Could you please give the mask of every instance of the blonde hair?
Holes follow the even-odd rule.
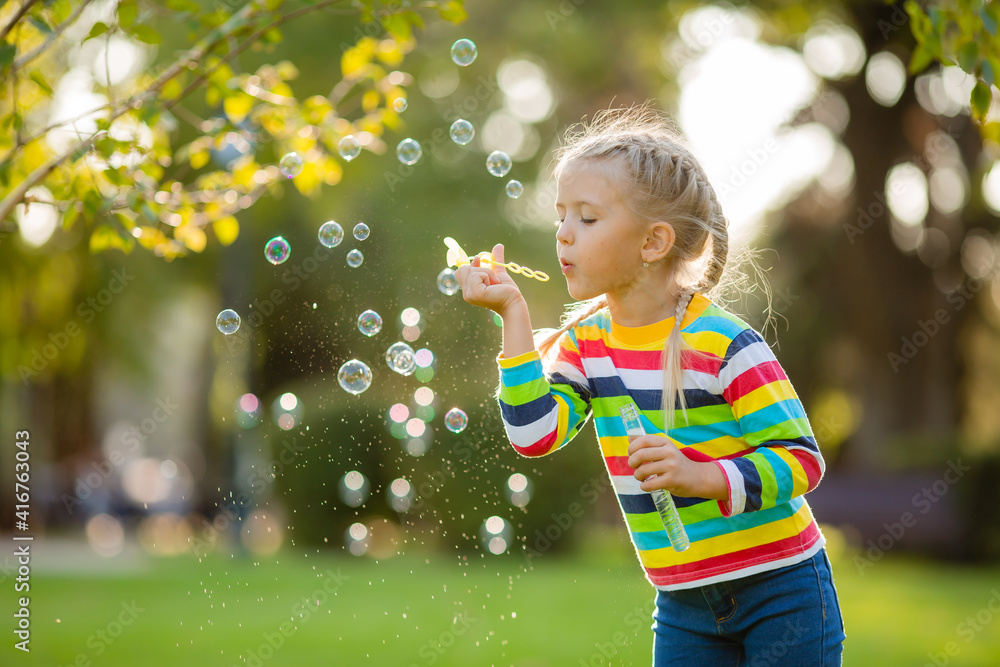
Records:
[[[596,114],[592,121],[572,127],[567,132],[565,144],[556,154],[556,179],[573,161],[592,160],[620,168],[607,170],[623,200],[640,222],[667,221],[674,227],[675,241],[667,256],[672,268],[667,288],[677,291],[674,327],[665,342],[663,354],[663,409],[666,428],[674,426],[674,406],[679,403],[686,424],[687,406],[682,387],[682,349],[688,349],[679,330],[694,293],[701,293],[711,299],[725,301],[742,276],[726,269],[729,250],[728,222],[704,171],[669,118],[647,105],[605,110]],[[608,305],[604,295],[571,305],[564,314],[559,329],[543,329],[535,332],[535,341],[542,358],[548,360],[557,350],[556,343],[562,334]]]

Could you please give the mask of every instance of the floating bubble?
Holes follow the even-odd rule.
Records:
[[[358,240],[363,240],[367,239],[370,233],[370,229],[367,224],[361,222],[356,224],[353,230],[354,237]]]
[[[216,324],[218,330],[224,334],[229,335],[234,333],[239,329],[241,322],[239,315],[233,309],[225,309],[220,312],[217,317]]]
[[[428,368],[434,363],[435,359],[433,352],[426,348],[422,348],[416,351],[415,356],[415,360],[418,367],[423,368]]]
[[[265,247],[265,256],[268,261],[274,265],[278,265],[286,261],[290,254],[290,245],[283,237],[277,236],[268,241]]]
[[[523,193],[524,189],[522,183],[517,180],[510,180],[507,184],[505,190],[508,197],[512,199],[518,199]]]
[[[378,313],[372,310],[366,310],[358,316],[357,325],[360,332],[369,337],[376,335],[382,329],[382,318]]]
[[[341,387],[346,391],[356,395],[362,393],[370,387],[372,380],[372,373],[369,367],[362,361],[355,359],[351,359],[343,364],[338,371],[338,381]]]
[[[390,346],[386,353],[386,361],[389,368],[398,373],[405,376],[412,374],[416,367],[415,356],[415,352],[411,346],[403,342],[397,342]]]
[[[360,522],[356,522],[349,527],[345,533],[345,542],[351,554],[357,556],[362,556],[367,552],[369,544],[369,532],[367,527]]]
[[[408,105],[406,97],[398,97],[393,100],[392,106],[395,112],[400,113],[404,112],[406,110]]]
[[[509,172],[512,166],[511,158],[505,152],[499,151],[494,151],[488,157],[486,163],[487,169],[490,174],[497,177],[503,177]]]
[[[404,445],[406,452],[412,456],[417,457],[421,456],[427,452],[429,448],[429,444],[421,438],[409,438]]]
[[[347,135],[342,137],[338,143],[338,151],[341,157],[348,162],[356,158],[360,154],[361,148],[360,144],[353,135]]]
[[[400,513],[405,512],[410,509],[413,503],[414,493],[413,487],[408,481],[403,478],[396,478],[390,485],[388,491],[389,503],[393,510]]]
[[[249,429],[255,426],[259,423],[261,414],[261,402],[253,393],[247,393],[238,398],[236,409],[236,420],[240,428]]]
[[[294,152],[289,152],[282,157],[279,163],[280,170],[283,175],[290,179],[299,175],[303,169],[304,161],[298,153]]]
[[[471,122],[464,119],[458,119],[451,124],[450,131],[450,138],[457,144],[462,145],[466,145],[471,142],[475,135],[475,129]]]
[[[330,220],[322,224],[318,232],[318,239],[325,247],[330,248],[336,247],[342,242],[344,234],[342,227],[337,222]]]
[[[504,490],[508,500],[511,504],[517,507],[525,507],[530,500],[532,488],[531,481],[524,475],[520,473],[516,473],[511,475],[508,479]]]
[[[338,486],[338,490],[341,500],[350,507],[357,507],[363,504],[367,500],[370,488],[370,484],[367,478],[360,472],[355,470],[347,473],[341,478]]]
[[[468,419],[467,414],[459,408],[452,408],[446,412],[444,419],[446,427],[448,430],[456,434],[461,432],[467,427]]]
[[[431,404],[435,398],[435,392],[430,388],[425,386],[417,389],[414,393],[414,401],[421,406],[426,406]]]
[[[416,163],[422,156],[422,149],[419,143],[415,140],[411,138],[406,138],[397,144],[397,157],[402,164],[411,165]]]
[[[302,419],[302,405],[300,400],[291,392],[287,392],[280,395],[272,404],[272,418],[282,430],[291,430],[297,424],[301,423]]]
[[[509,522],[498,516],[491,516],[484,521],[480,529],[480,537],[485,547],[494,555],[498,555],[506,552],[512,542],[513,536],[513,530]]]
[[[460,288],[456,273],[452,268],[446,268],[439,273],[437,277],[437,287],[440,292],[446,295],[451,296],[457,293]]]
[[[416,326],[420,320],[420,314],[418,310],[411,307],[406,307],[401,313],[400,318],[402,323],[406,326]]]
[[[476,59],[478,52],[475,43],[468,39],[463,38],[458,40],[452,45],[451,52],[451,59],[458,65],[463,66],[467,66],[473,63]]]
[[[360,266],[363,262],[364,258],[362,252],[356,249],[352,249],[347,255],[346,260],[348,265],[352,268],[356,268]]]
[[[406,405],[402,403],[395,403],[389,410],[389,417],[392,422],[400,424],[404,423],[409,419],[410,411]]]

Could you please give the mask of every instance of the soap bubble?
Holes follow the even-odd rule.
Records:
[[[372,310],[365,310],[358,318],[357,323],[358,329],[365,335],[370,337],[376,335],[381,330],[382,324],[382,318],[378,313]]]
[[[291,392],[287,392],[280,395],[272,404],[272,417],[275,423],[283,430],[289,430],[302,421],[302,405],[300,400]]]
[[[356,158],[360,154],[361,148],[360,144],[353,135],[347,135],[342,137],[338,143],[338,151],[341,157],[348,162]]]
[[[338,371],[338,381],[341,387],[346,391],[355,395],[360,394],[370,387],[372,379],[372,373],[369,367],[362,361],[355,359],[351,359],[343,364]]]
[[[457,144],[462,145],[466,145],[471,142],[475,135],[475,129],[471,122],[464,119],[458,119],[451,124],[450,131],[451,139]]]
[[[507,154],[501,151],[493,151],[488,157],[486,163],[487,169],[492,176],[501,177],[506,175],[510,170],[512,166],[511,159]]]
[[[498,516],[491,516],[484,521],[480,529],[480,536],[484,546],[495,555],[499,555],[507,551],[513,540],[513,530],[509,522]]]
[[[289,152],[282,157],[279,163],[281,173],[289,179],[298,176],[301,172],[304,165],[304,161],[298,153],[294,152]]]
[[[370,541],[368,528],[363,523],[355,522],[345,532],[345,542],[351,554],[359,557],[365,554],[368,550]]]
[[[405,512],[410,509],[413,503],[414,495],[413,487],[408,481],[403,478],[396,478],[390,485],[388,492],[390,505],[394,511],[401,513]]]
[[[450,431],[457,434],[461,432],[466,428],[468,421],[467,414],[459,408],[452,408],[446,412],[445,416],[444,416],[446,428]]]
[[[400,162],[407,165],[413,165],[422,157],[422,150],[420,144],[415,140],[411,138],[406,138],[397,144],[397,156]]]
[[[511,504],[517,507],[525,507],[530,500],[532,489],[532,483],[526,476],[520,473],[514,473],[508,479],[504,490],[508,500]]]
[[[347,263],[351,268],[355,268],[359,267],[362,263],[364,258],[362,252],[356,249],[352,249],[347,255],[346,259]]]
[[[459,283],[455,271],[450,268],[446,268],[439,273],[437,277],[437,286],[439,291],[444,294],[450,296],[456,294],[459,290]]]
[[[251,429],[259,423],[261,415],[261,402],[253,393],[246,393],[237,400],[236,413],[236,420],[239,426],[244,429]]]
[[[386,354],[386,362],[390,369],[404,376],[412,374],[416,367],[415,352],[411,346],[403,342],[397,342],[389,347]]]
[[[510,180],[505,188],[507,196],[512,199],[518,199],[523,193],[524,189],[522,183],[517,180]]]
[[[463,38],[456,41],[451,48],[451,59],[458,65],[463,66],[467,66],[476,60],[478,53],[475,43],[468,39]]]
[[[398,97],[393,100],[392,106],[394,110],[398,113],[402,113],[406,110],[408,105],[406,97]]]
[[[277,236],[268,241],[265,247],[265,256],[268,261],[275,265],[281,264],[287,260],[290,254],[290,245],[283,237]]]
[[[319,240],[325,247],[330,248],[335,247],[341,243],[344,235],[343,228],[336,222],[331,220],[326,222],[319,228],[318,235]]]
[[[218,330],[224,334],[229,335],[234,333],[239,329],[241,322],[239,315],[233,309],[225,309],[220,312],[217,317],[216,324]]]
[[[338,487],[339,494],[342,501],[350,507],[357,507],[363,504],[367,499],[369,494],[370,484],[367,478],[360,471],[354,470],[345,474],[340,480]]]
[[[354,237],[358,240],[364,240],[368,238],[370,230],[367,224],[360,222],[354,227],[353,232]]]

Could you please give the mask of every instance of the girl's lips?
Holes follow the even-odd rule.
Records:
[[[565,274],[567,273],[572,269],[574,265],[564,262],[561,261],[561,271]]]

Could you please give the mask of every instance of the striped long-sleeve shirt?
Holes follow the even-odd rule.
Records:
[[[627,461],[629,442],[618,412],[621,405],[635,402],[647,433],[664,435],[664,415],[662,409],[662,350],[675,318],[642,327],[625,327],[613,322],[606,307],[560,336],[557,358],[544,370],[537,350],[509,359],[498,357],[501,381],[499,402],[508,437],[516,450],[526,456],[546,456],[573,439],[593,413],[600,447],[637,554],[651,584],[662,589],[682,589],[746,576],[806,560],[823,546],[824,539],[803,496],[817,485],[826,468],[801,402],[769,346],[749,325],[700,294],[694,296],[682,322],[681,333],[689,349],[682,352],[683,388],[687,406],[687,423],[679,410],[669,436],[690,460],[716,463],[725,475],[730,494],[726,501],[674,496],[692,546],[681,553],[671,548],[650,493],[641,490]]]

